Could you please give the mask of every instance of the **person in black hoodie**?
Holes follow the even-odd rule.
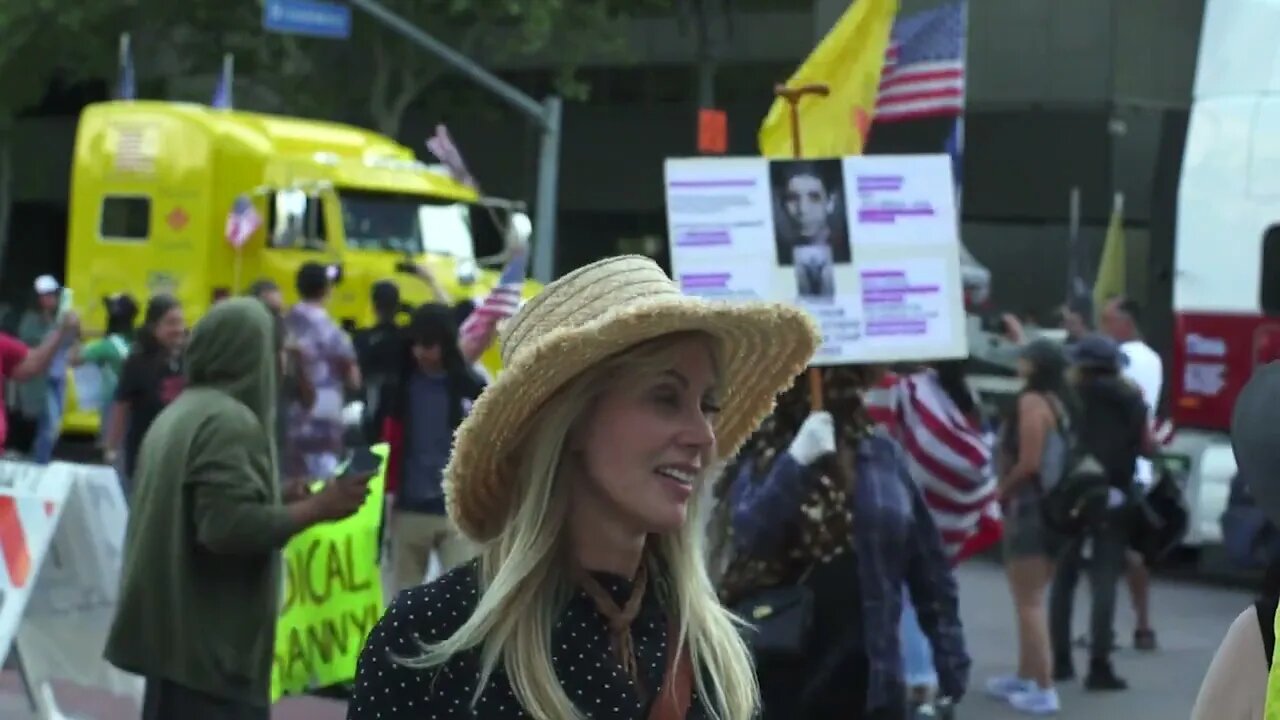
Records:
[[[385,385],[395,382],[401,371],[401,362],[404,354],[405,332],[398,323],[398,316],[404,308],[398,287],[390,280],[381,280],[372,285],[371,299],[377,320],[373,326],[358,331],[354,334],[353,343],[364,384],[365,413],[362,419],[362,430],[367,438],[376,439],[381,430],[376,421],[382,414],[379,409]]]
[[[1127,690],[1128,684],[1116,675],[1109,658],[1114,644],[1114,619],[1118,582],[1125,572],[1129,533],[1135,507],[1132,501],[1134,469],[1138,457],[1147,452],[1146,409],[1140,391],[1120,375],[1124,357],[1115,342],[1101,335],[1089,335],[1079,340],[1072,350],[1074,382],[1084,412],[1076,432],[1079,449],[1092,455],[1103,465],[1111,486],[1105,516],[1080,535],[1070,538],[1058,563],[1050,598],[1050,625],[1056,680],[1069,680],[1075,676],[1071,646],[1072,605],[1082,566],[1088,563],[1092,599],[1089,673],[1085,680],[1085,689],[1095,691]]]
[[[437,554],[443,571],[470,559],[472,552],[470,544],[453,526],[446,514],[442,481],[444,467],[448,462],[454,432],[485,385],[464,359],[459,347],[453,307],[433,303],[417,307],[410,320],[399,381],[385,385],[379,405],[383,438],[390,446],[387,477],[387,492],[394,496],[390,527],[395,589],[400,590],[422,584],[433,551]]]

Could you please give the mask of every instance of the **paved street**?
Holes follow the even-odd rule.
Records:
[[[1189,714],[1203,675],[1227,627],[1252,600],[1248,593],[1181,582],[1157,582],[1153,597],[1154,617],[1162,649],[1157,654],[1141,654],[1127,648],[1118,652],[1115,658],[1118,673],[1130,681],[1131,689],[1124,693],[1101,695],[1083,692],[1078,683],[1061,687],[1064,711],[1059,717],[1068,720],[1125,720],[1139,718],[1186,718]],[[977,692],[962,705],[961,719],[1006,720],[1026,717],[980,695],[980,688],[986,676],[1008,670],[1014,660],[1012,605],[1000,569],[992,563],[977,563],[965,568],[961,576],[962,611],[975,660],[973,685]],[[1131,643],[1133,623],[1126,590],[1122,589],[1116,630],[1123,646]],[[1087,582],[1083,586],[1076,604],[1076,633],[1083,632],[1087,621]],[[1077,670],[1082,671],[1086,659],[1081,650],[1077,657]]]
[[[1167,581],[1156,584],[1155,605],[1162,650],[1151,656],[1125,649],[1115,658],[1119,670],[1134,686],[1126,693],[1103,695],[1085,694],[1075,685],[1062,687],[1065,720],[1129,720],[1135,718],[1175,718],[1188,716],[1206,666],[1231,620],[1251,601],[1245,592]],[[1013,657],[1012,607],[998,566],[980,561],[965,567],[961,574],[963,613],[975,657],[974,686],[979,687],[987,675],[1006,670]],[[135,715],[95,693],[68,692],[60,699],[64,710],[84,720],[133,720]],[[342,703],[302,697],[281,703],[272,715],[277,720],[342,720]],[[1007,720],[1023,717],[976,693],[961,706],[960,719]],[[27,720],[31,717],[18,695],[17,679],[10,674],[0,677],[0,719]],[[1127,596],[1123,592],[1118,631],[1123,639],[1131,637],[1132,619],[1127,607]],[[1086,604],[1083,592],[1077,606],[1077,627],[1084,628]]]

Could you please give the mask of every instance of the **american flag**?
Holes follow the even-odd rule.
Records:
[[[965,99],[964,6],[962,2],[953,2],[900,19],[894,24],[879,91],[875,120],[889,122],[944,116],[954,116],[963,113]]]
[[[445,125],[439,124],[436,129],[436,133],[426,141],[427,148],[448,170],[450,174],[457,182],[470,187],[478,189],[478,184],[466,165],[462,156],[452,139]]]
[[[262,225],[262,218],[248,196],[241,195],[235,201],[226,221],[225,235],[228,242],[236,249],[241,248],[248,240]]]
[[[494,339],[499,322],[513,316],[520,307],[522,290],[527,270],[527,249],[520,247],[514,250],[496,285],[484,299],[480,305],[467,316],[459,330],[459,334],[464,356],[478,356]]]
[[[906,375],[889,374],[864,396],[868,413],[874,422],[884,426],[905,450],[912,478],[919,484],[948,554],[956,562],[984,549],[999,539],[1002,527],[992,468],[993,443],[959,411],[931,370]]]

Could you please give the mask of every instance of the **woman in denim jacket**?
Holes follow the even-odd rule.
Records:
[[[721,487],[735,555],[722,580],[722,596],[730,605],[761,589],[804,582],[814,595],[814,634],[804,662],[756,657],[766,718],[906,718],[907,707],[898,630],[905,586],[916,602],[921,624],[934,647],[942,695],[956,701],[965,693],[970,665],[958,612],[957,587],[931,516],[908,472],[902,449],[884,433],[872,430],[861,401],[868,374],[864,368],[823,368],[824,412],[809,412],[807,376],[802,374],[726,475],[727,487]],[[851,708],[863,708],[862,714],[850,715]]]

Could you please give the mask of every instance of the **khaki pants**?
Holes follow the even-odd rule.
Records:
[[[395,510],[392,515],[391,530],[391,553],[394,570],[393,583],[396,592],[422,584],[428,569],[432,552],[436,553],[443,573],[470,560],[476,553],[474,545],[457,531],[447,516],[402,510]]]

